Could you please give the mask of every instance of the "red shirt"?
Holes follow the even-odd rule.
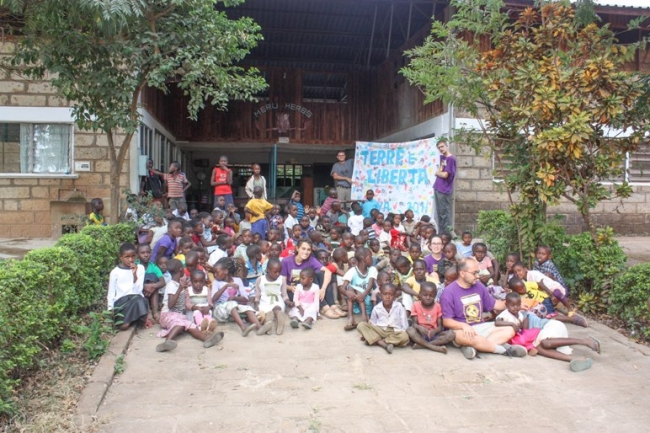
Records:
[[[215,176],[214,181],[218,183],[223,183],[227,182],[228,178],[229,170],[225,170],[219,167],[215,167],[214,172]],[[233,192],[231,186],[227,184],[222,185],[218,185],[214,187],[214,196],[225,195],[231,195]]]
[[[436,329],[437,327],[438,319],[442,317],[442,312],[440,304],[436,303],[431,309],[425,309],[419,300],[413,304],[411,312],[411,317],[417,317],[418,324],[428,329]]]

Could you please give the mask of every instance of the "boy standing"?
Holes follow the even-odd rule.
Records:
[[[267,227],[268,225],[267,216],[273,208],[273,205],[271,204],[262,197],[264,192],[263,188],[259,186],[255,186],[253,190],[254,198],[250,199],[245,208],[245,213],[250,215],[251,230],[253,234],[257,233],[264,239],[266,239]]]
[[[452,228],[451,207],[453,199],[453,183],[456,172],[456,158],[450,153],[448,144],[445,139],[441,139],[437,144],[438,149],[440,153],[440,164],[435,174],[434,190],[438,228],[438,232],[442,233],[446,232]]]

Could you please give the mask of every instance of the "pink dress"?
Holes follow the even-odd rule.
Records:
[[[318,285],[314,284],[309,288],[305,288],[299,283],[294,294],[294,300],[295,306],[290,310],[289,315],[291,317],[303,321],[310,317],[316,322],[319,310],[319,293],[320,289]],[[300,313],[298,306],[302,306],[303,310],[303,314]]]

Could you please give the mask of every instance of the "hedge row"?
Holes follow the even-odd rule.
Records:
[[[60,338],[65,331],[80,315],[97,306],[105,297],[109,273],[115,265],[120,243],[127,241],[133,241],[134,227],[124,224],[104,227],[87,226],[80,233],[63,236],[53,247],[30,251],[23,260],[10,260],[0,264],[0,414],[9,413],[12,409],[15,389],[23,375],[36,367],[40,354],[44,351],[58,346]]]

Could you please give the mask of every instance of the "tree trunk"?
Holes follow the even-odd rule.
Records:
[[[119,223],[119,213],[121,193],[120,177],[126,156],[129,149],[133,133],[126,134],[118,150],[115,146],[114,135],[113,129],[107,132],[109,152],[109,157],[111,162],[110,171],[111,203],[110,219],[109,224],[115,224]]]
[[[585,212],[581,212],[584,222],[593,240],[595,245],[597,245],[597,231],[592,219],[591,214],[588,207],[586,207],[584,211]]]

